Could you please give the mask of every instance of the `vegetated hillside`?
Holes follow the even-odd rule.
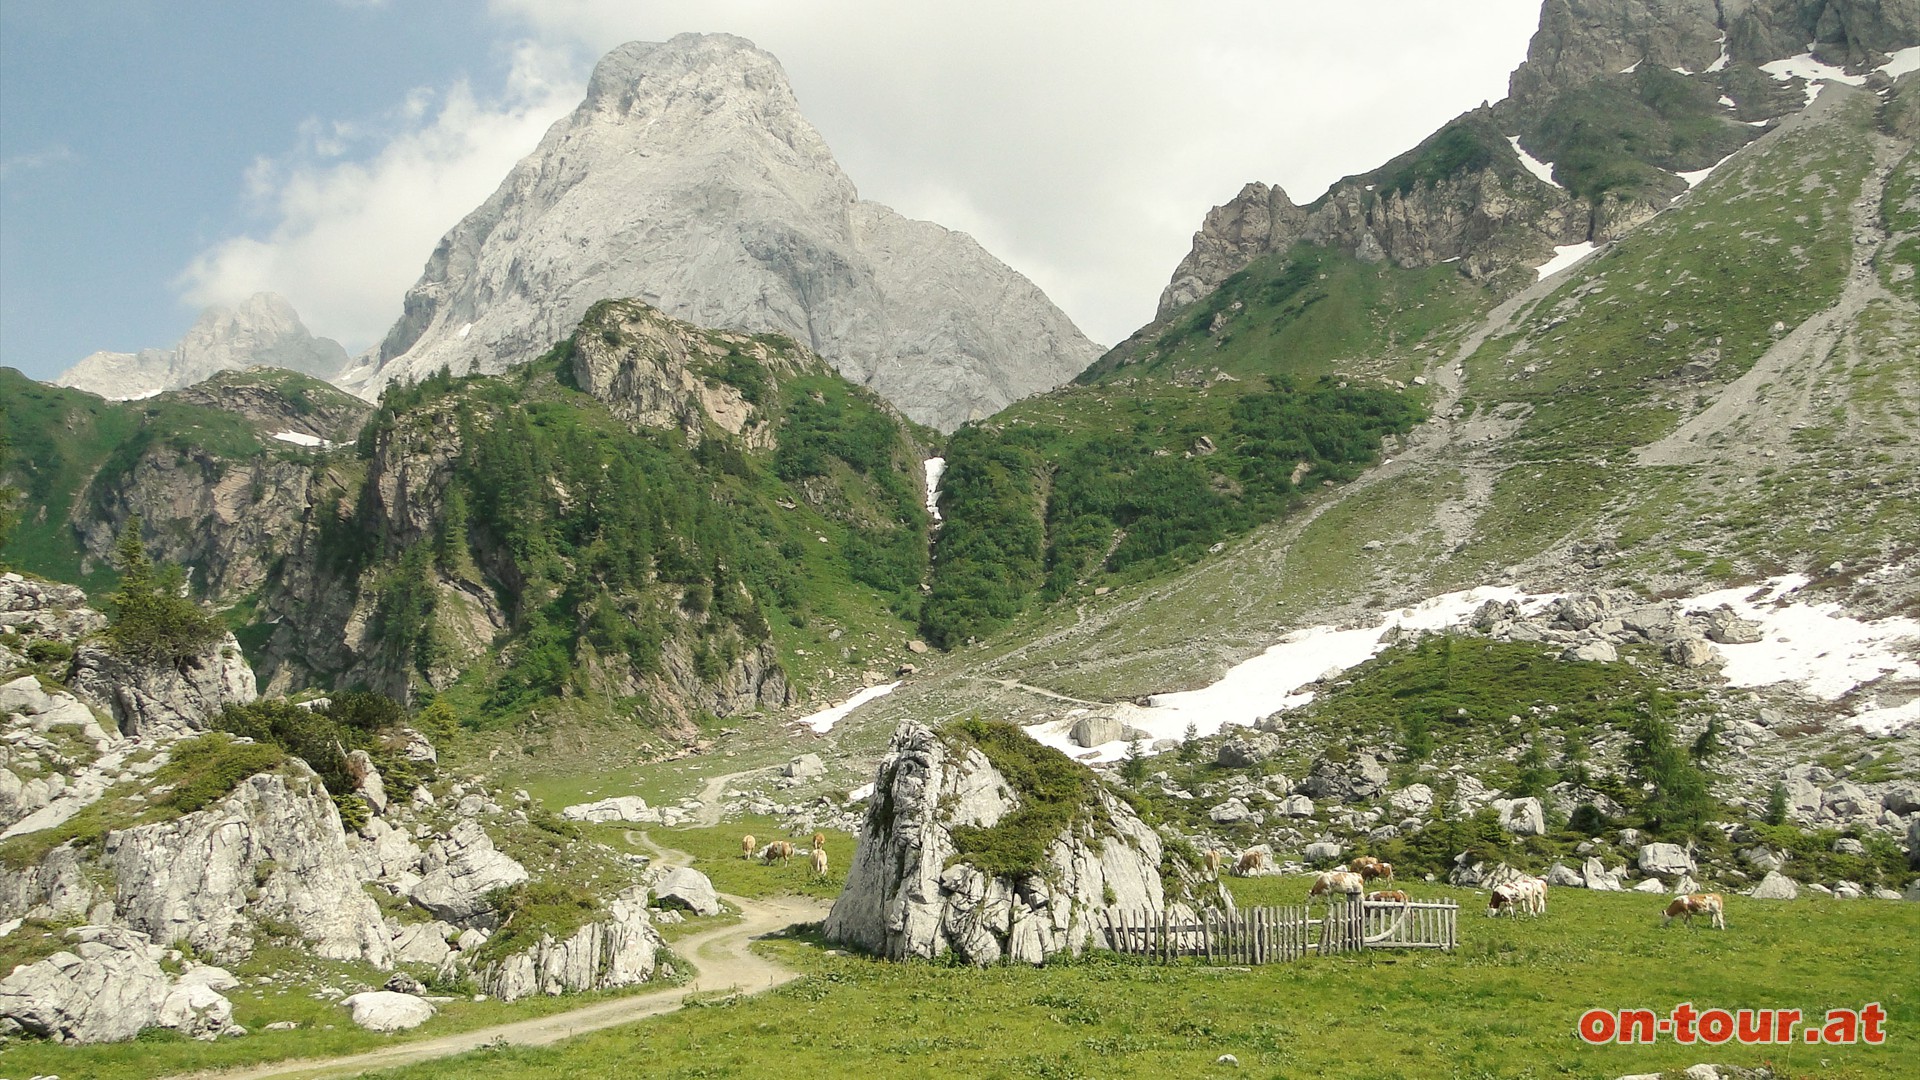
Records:
[[[150,545],[167,560],[192,568],[197,591],[221,599],[258,584],[279,543],[262,529],[288,506],[300,505],[320,457],[311,447],[272,438],[287,431],[314,441],[350,438],[369,411],[365,404],[319,380],[289,371],[259,368],[223,373],[194,387],[137,401],[109,402],[89,393],[36,382],[11,369],[0,370],[0,420],[13,447],[6,474],[25,494],[23,520],[4,554],[9,565],[51,578],[97,586],[105,581],[114,539],[130,514],[143,515]]]
[[[855,670],[904,640],[917,614],[927,535],[919,430],[783,337],[708,331],[671,320],[636,301],[597,304],[573,335],[540,360],[496,376],[436,376],[388,391],[325,495],[257,601],[263,640],[254,641],[269,686],[365,684],[402,698],[447,695],[471,724],[567,714],[630,716],[687,732],[690,719],[784,705],[795,697],[790,668],[809,681],[830,678],[834,662]]]
[[[1326,376],[1302,383],[1277,375],[1251,383],[1223,376],[1192,387],[1152,380],[1061,390],[959,431],[949,443],[940,503],[945,521],[935,543],[932,579],[921,622],[936,644],[957,645],[996,630],[1035,598],[1044,603],[1164,572],[1202,556],[1209,547],[1298,506],[1303,486],[1320,487],[1349,479],[1378,457],[1383,438],[1407,432],[1423,415],[1417,399],[1390,385],[1360,385]]]

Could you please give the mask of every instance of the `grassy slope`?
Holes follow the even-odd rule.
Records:
[[[1454,955],[1379,954],[1237,970],[1153,966],[1101,957],[1047,969],[965,969],[829,955],[804,942],[772,946],[813,976],[762,997],[697,1009],[545,1049],[487,1052],[381,1074],[411,1080],[484,1074],[504,1080],[550,1076],[769,1077],[840,1074],[853,1065],[875,1074],[1001,1077],[1140,1077],[1232,1075],[1213,1060],[1229,1052],[1256,1075],[1282,1077],[1613,1076],[1712,1061],[1752,1065],[1768,1059],[1792,1072],[1857,1078],[1913,1075],[1920,998],[1909,972],[1920,955],[1920,906],[1880,903],[1731,901],[1726,932],[1658,927],[1659,898],[1556,889],[1547,919],[1489,921],[1476,916],[1484,895],[1424,885],[1417,894],[1460,898],[1462,948]],[[1586,1047],[1573,1034],[1574,1020],[1590,1007],[1795,1007],[1810,1012],[1878,1000],[1888,1010],[1889,1043],[1881,1047]],[[1244,901],[1297,903],[1307,890],[1304,879],[1234,882]]]
[[[1342,371],[1407,381],[1423,367],[1429,350],[1443,346],[1460,324],[1489,305],[1490,297],[1448,265],[1418,271],[1365,263],[1347,254],[1305,244],[1255,261],[1142,341],[1115,349],[1076,380],[1078,384],[1105,383],[1140,375],[1171,379],[1206,377],[1216,370],[1241,378],[1267,374],[1289,374],[1303,379]],[[1212,329],[1216,317],[1225,315],[1219,330]]]

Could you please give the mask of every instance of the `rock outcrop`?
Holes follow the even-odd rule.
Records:
[[[888,958],[953,956],[978,966],[1006,960],[1037,964],[1105,943],[1103,908],[1154,909],[1183,898],[1166,896],[1161,878],[1162,841],[1124,803],[1096,784],[1080,815],[1046,844],[1043,864],[1018,873],[988,873],[961,857],[955,829],[994,829],[1020,810],[1023,796],[980,748],[958,737],[950,742],[922,724],[909,721],[897,730],[880,765],[845,890],[836,901],[824,927],[827,937]],[[1038,753],[1060,757],[1059,767],[1080,769],[1053,750]]]
[[[622,893],[610,903],[607,917],[582,927],[561,941],[545,935],[529,949],[481,966],[475,972],[475,980],[488,994],[510,1001],[536,994],[556,994],[620,988],[653,980],[665,945],[648,914],[646,888],[638,885]]]
[[[169,740],[205,730],[209,721],[229,705],[249,703],[258,697],[254,675],[231,632],[205,651],[175,663],[139,664],[123,659],[101,643],[83,643],[76,652],[69,683],[75,692],[111,713],[121,732],[130,737]]]
[[[494,890],[529,880],[529,873],[520,863],[496,849],[483,827],[471,820],[463,820],[443,839],[435,842],[427,851],[423,861],[424,874],[408,893],[413,901],[440,918],[459,923],[489,909],[486,896]]]
[[[363,891],[336,810],[318,779],[302,767],[290,766],[287,770],[259,774],[241,782],[231,795],[205,810],[174,819],[107,834],[99,865],[113,876],[112,900],[121,920],[161,941],[185,941],[215,958],[238,958],[250,953],[253,920],[271,918],[293,926],[319,957],[390,965],[390,941],[375,904]]]
[[[358,993],[342,999],[340,1004],[349,1009],[352,1021],[358,1026],[371,1031],[384,1032],[407,1030],[417,1027],[433,1017],[437,1011],[434,1005],[418,996],[387,990]]]
[[[170,1028],[195,1038],[210,1039],[232,1031],[232,1004],[205,980],[183,976],[177,983],[158,963],[167,953],[142,934],[121,928],[89,925],[72,928],[66,936],[76,942],[71,949],[17,968],[0,982],[0,1015],[33,1035],[64,1042],[89,1043],[128,1040],[147,1028]]]
[[[592,303],[633,296],[698,325],[785,334],[826,357],[852,380],[869,386],[915,418],[946,429],[1068,380],[1099,352],[1038,289],[964,236],[862,200],[803,114],[776,59],[736,36],[685,34],[664,43],[626,43],[600,60],[579,109],[557,123],[488,200],[444,237],[406,298],[404,314],[357,377],[370,391],[396,379],[418,379],[438,369],[497,371],[535,357],[569,334]]]
[[[196,383],[220,371],[258,366],[284,368],[326,379],[336,378],[348,365],[348,354],[335,340],[313,337],[288,302],[274,293],[258,293],[233,307],[218,305],[207,308],[179,343],[168,349],[144,349],[137,353],[94,352],[54,379],[58,385],[75,387],[115,400],[139,398]]]

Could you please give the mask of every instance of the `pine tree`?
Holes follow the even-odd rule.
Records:
[[[1127,753],[1122,764],[1122,776],[1131,785],[1137,786],[1146,779],[1148,768],[1148,761],[1145,751],[1145,739],[1136,738],[1129,745]]]
[[[1178,753],[1178,760],[1185,764],[1193,764],[1198,760],[1200,750],[1198,729],[1195,722],[1190,721],[1185,727]]]
[[[1764,812],[1764,820],[1766,824],[1776,826],[1786,823],[1789,807],[1787,791],[1784,782],[1777,780],[1771,788]]]
[[[114,652],[137,663],[181,662],[206,650],[222,637],[222,623],[186,596],[185,577],[179,567],[168,564],[156,567],[146,554],[141,538],[142,519],[137,514],[129,518],[115,546],[115,563],[121,574],[118,589],[108,597],[111,620],[107,635]]]

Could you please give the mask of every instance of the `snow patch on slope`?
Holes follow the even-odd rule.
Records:
[[[1524,166],[1530,173],[1543,182],[1556,188],[1564,188],[1552,178],[1552,163],[1542,162],[1531,155],[1522,147],[1517,137],[1509,137],[1508,141]]]
[[[932,521],[938,524],[942,519],[938,507],[939,485],[947,464],[943,457],[932,457],[924,461],[926,496],[926,508]]]
[[[806,716],[795,722],[799,726],[807,726],[817,733],[827,733],[839,722],[859,708],[872,701],[891,693],[902,684],[897,682],[865,688],[845,702]]]
[[[1813,103],[1825,83],[1832,82],[1853,86],[1863,85],[1866,77],[1849,75],[1841,68],[1821,62],[1810,52],[1761,65],[1760,70],[1778,81],[1784,82],[1796,77],[1806,80],[1806,106]]]
[[[1230,669],[1220,681],[1199,690],[1151,696],[1145,707],[1123,702],[1109,711],[1122,725],[1146,733],[1150,741],[1181,738],[1190,722],[1201,736],[1217,734],[1226,724],[1249,726],[1263,717],[1309,704],[1315,696],[1309,684],[1360,664],[1385,649],[1394,638],[1393,629],[1431,633],[1461,625],[1487,600],[1516,602],[1528,615],[1541,611],[1562,594],[1530,594],[1514,588],[1487,586],[1435,597],[1357,630],[1318,625],[1293,632],[1260,654]],[[1869,622],[1853,619],[1836,603],[1809,602],[1795,596],[1811,579],[1790,574],[1760,585],[1716,591],[1676,602],[1683,612],[1705,612],[1724,606],[1762,626],[1762,640],[1749,644],[1715,644],[1724,661],[1723,675],[1731,686],[1747,688],[1789,684],[1822,701],[1835,701],[1862,686],[1883,679],[1920,680],[1920,620],[1899,617]],[[1066,718],[1024,728],[1034,739],[1084,761],[1109,762],[1125,757],[1129,743],[1117,740],[1089,750],[1072,743],[1069,734],[1075,720],[1089,711],[1080,709]],[[1888,709],[1871,703],[1846,720],[1864,730],[1881,733],[1920,719],[1919,700]]]
[[[1537,280],[1542,280],[1576,264],[1588,256],[1597,248],[1593,242],[1584,242],[1579,244],[1555,247],[1555,258],[1536,267]]]

